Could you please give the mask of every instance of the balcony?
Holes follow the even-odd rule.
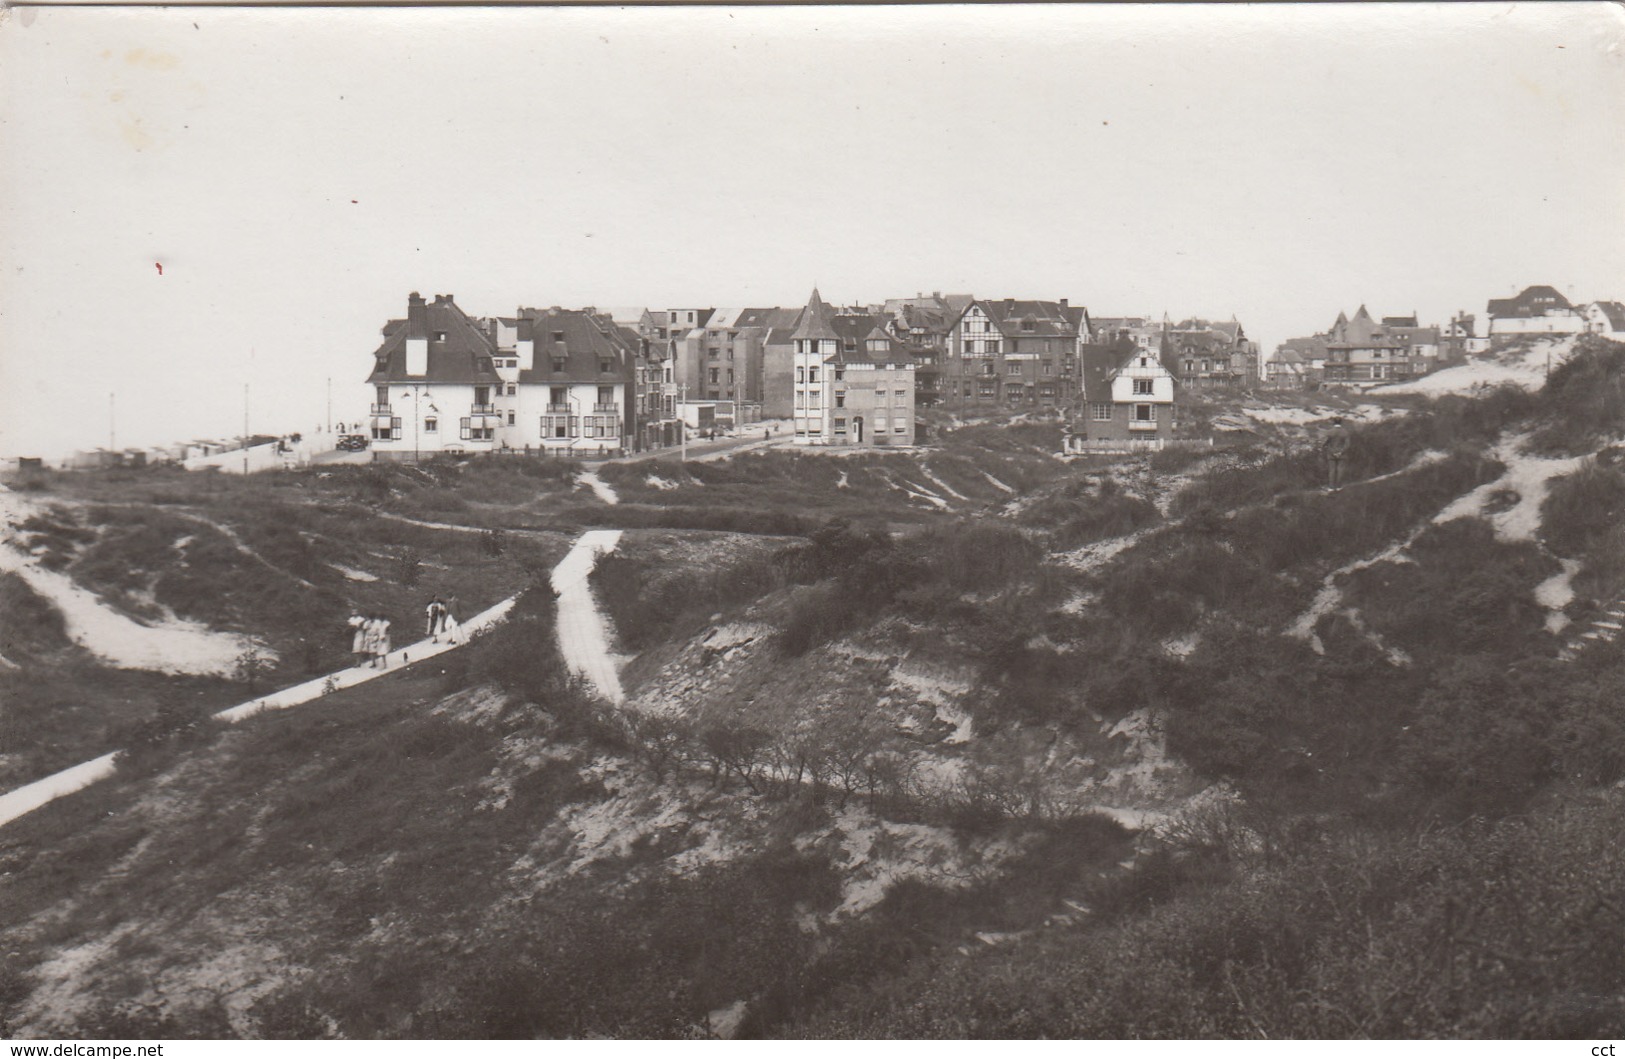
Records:
[[[614,414],[618,412],[617,404],[611,403],[606,404],[594,403],[593,408],[593,414]]]
[[[570,405],[567,403],[560,404],[556,403],[548,403],[547,408],[547,414],[570,414],[572,410]]]
[[[385,416],[392,415],[392,406],[386,403],[384,404],[371,404],[370,409],[370,415],[381,415]]]
[[[470,409],[471,416],[493,415],[496,414],[494,405],[490,404],[471,404]]]
[[[1156,431],[1159,426],[1158,422],[1154,420],[1131,420],[1128,428],[1132,431]]]

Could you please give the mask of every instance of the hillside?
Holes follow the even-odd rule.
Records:
[[[848,457],[767,450],[713,462],[605,464],[593,484],[569,464],[473,464],[277,475],[269,487],[151,473],[66,477],[6,497],[16,539],[0,589],[24,622],[6,622],[5,789],[99,752],[129,746],[112,778],[0,827],[0,1009],[9,1032],[27,1036],[1603,1036],[1625,1027],[1617,834],[1625,822],[1619,619],[1625,588],[1625,346],[1587,341],[1538,390],[1408,399],[1358,422],[1344,490],[1327,494],[1306,418],[1253,403],[1255,425],[1216,450],[1062,463],[1054,424],[962,426],[931,451]],[[228,728],[202,719],[208,710],[343,664],[348,609],[383,608],[411,628],[428,593],[457,595],[463,612],[518,594],[508,620],[464,649]],[[614,638],[623,701],[611,704],[566,671],[546,574],[587,526],[624,531],[590,578]],[[53,571],[143,628],[217,637],[264,663],[168,674],[77,627],[66,591],[39,571]]]

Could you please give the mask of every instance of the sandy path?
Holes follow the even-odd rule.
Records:
[[[621,530],[591,530],[582,534],[571,551],[554,569],[551,583],[558,596],[557,628],[560,651],[568,670],[582,674],[609,701],[618,704],[625,700],[614,658],[610,652],[606,623],[590,590],[589,577],[601,554],[612,551],[619,542]]]
[[[611,505],[618,504],[620,500],[619,496],[611,486],[600,478],[596,472],[588,470],[580,473],[577,480],[579,484],[586,484],[603,503]]]
[[[143,624],[106,605],[101,599],[62,572],[45,569],[34,557],[19,550],[22,542],[11,540],[10,525],[25,520],[34,508],[13,493],[0,494],[0,522],[6,539],[0,539],[0,571],[16,574],[60,612],[69,638],[112,667],[191,675],[231,675],[240,655],[252,648],[267,656],[272,652],[245,636],[213,630],[206,625],[177,619],[155,624]]]
[[[584,673],[610,700],[619,703],[623,698],[613,657],[609,654],[607,632],[586,581],[600,554],[615,548],[621,531],[594,530],[583,533],[572,550],[553,571],[553,585],[560,592],[558,628],[561,652],[570,668]],[[455,649],[459,644],[423,640],[399,648],[387,655],[387,668],[352,667],[274,692],[216,713],[214,718],[232,724],[268,710],[282,709],[306,703],[337,690],[362,684]],[[116,751],[51,775],[0,796],[0,827],[56,799],[113,775]],[[516,602],[513,596],[462,622],[462,642],[502,620]]]

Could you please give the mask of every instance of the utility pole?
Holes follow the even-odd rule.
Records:
[[[109,398],[109,451],[116,451],[116,425],[115,404],[116,394],[110,391]]]
[[[686,420],[686,383],[679,383],[678,417],[681,446],[681,452],[680,461],[686,462],[688,426]]]
[[[249,452],[250,434],[249,429],[250,411],[250,383],[245,382],[244,391],[244,416],[243,439],[243,472],[245,476],[249,473]]]

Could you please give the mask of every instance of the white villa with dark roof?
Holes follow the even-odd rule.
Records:
[[[501,450],[610,452],[628,447],[633,429],[626,402],[628,383],[636,369],[637,351],[613,321],[590,310],[520,309],[515,317],[478,321],[465,314],[450,295],[438,295],[428,303],[415,291],[409,296],[407,318],[388,322],[368,383],[372,390],[370,436],[374,454],[385,459],[413,459],[440,453],[475,453]]]

